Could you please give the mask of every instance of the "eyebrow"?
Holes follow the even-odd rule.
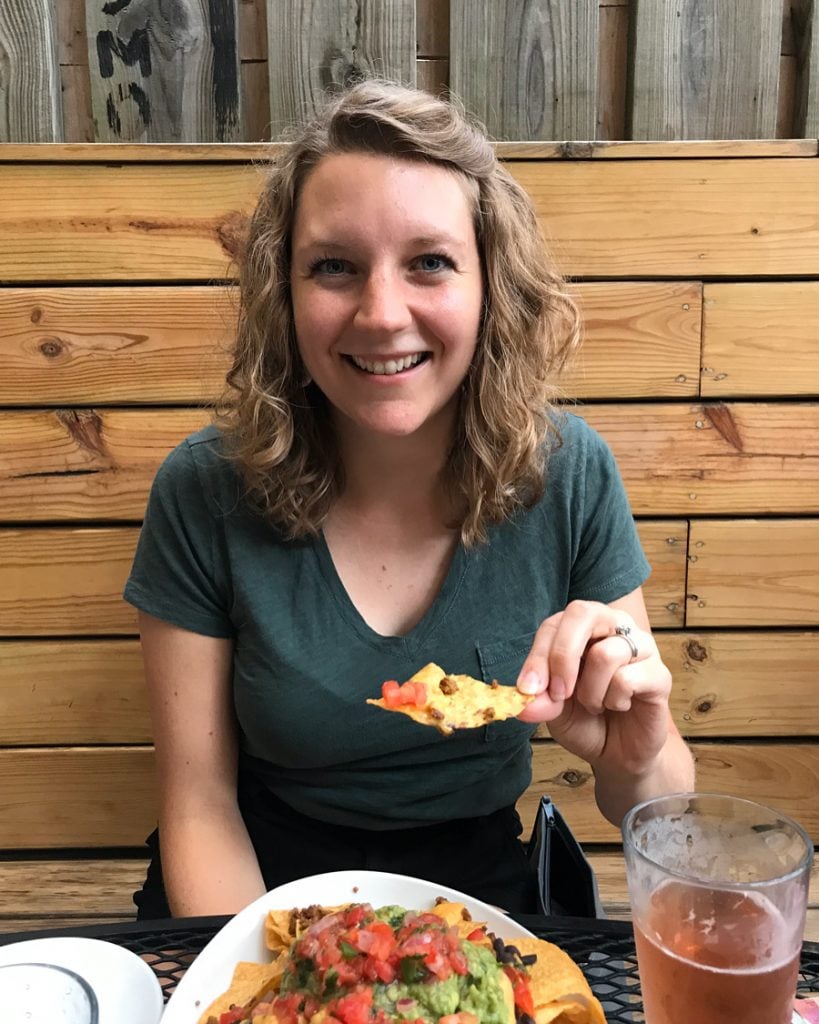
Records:
[[[444,246],[462,250],[464,246],[464,242],[445,232],[440,232],[435,234],[419,235],[408,240],[408,245],[412,247],[435,247]],[[330,250],[337,249],[345,249],[350,247],[350,243],[330,238],[318,238],[310,240],[299,246],[297,251],[317,248]]]

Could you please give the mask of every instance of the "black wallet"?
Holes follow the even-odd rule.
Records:
[[[538,885],[538,912],[548,916],[562,915],[592,918],[606,918],[600,899],[596,876],[580,845],[566,822],[548,796],[542,796],[540,802],[528,850],[530,862],[536,870]]]

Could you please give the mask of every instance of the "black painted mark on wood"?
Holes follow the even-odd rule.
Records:
[[[108,30],[100,31],[97,35],[96,44],[99,68],[102,78],[111,78],[114,72],[114,63],[113,58],[115,54],[129,67],[134,66],[138,61],[140,71],[143,77],[149,77],[152,72],[149,38],[147,28],[136,30],[126,43]]]
[[[109,94],[106,99],[106,117],[109,127],[116,136],[121,136],[122,132],[122,125],[113,96]]]
[[[137,83],[131,82],[129,85],[129,93],[131,97],[136,103],[138,107],[141,120],[146,127],[151,124],[151,107],[149,97],[145,92]]]
[[[212,85],[216,136],[220,142],[232,138],[239,121],[239,89],[236,56],[237,52],[236,25],[233,4],[228,0],[209,0],[210,37],[213,51]]]
[[[113,16],[117,14],[130,5],[131,0],[113,0],[104,4],[102,8],[102,13]]]

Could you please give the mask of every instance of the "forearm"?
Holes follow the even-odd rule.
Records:
[[[695,784],[695,770],[693,758],[689,749],[677,730],[673,729],[669,733],[667,741],[652,763],[635,772],[619,771],[609,764],[592,765],[595,777],[595,798],[600,811],[612,824],[619,827],[625,815],[631,807],[652,797],[673,792],[693,791]]]
[[[182,814],[166,812],[160,816],[161,853],[165,888],[173,915],[177,917],[236,913],[264,893],[265,887],[256,855],[238,808],[234,806],[220,809],[211,808]]]

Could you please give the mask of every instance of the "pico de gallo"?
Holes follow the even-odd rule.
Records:
[[[523,962],[500,963],[492,938],[481,925],[462,938],[459,929],[432,912],[407,911],[399,907],[372,908],[369,904],[354,904],[316,920],[291,946],[278,992],[266,994],[252,1006],[232,1007],[213,1020],[213,1024],[434,1024],[511,1024],[535,1013]]]

